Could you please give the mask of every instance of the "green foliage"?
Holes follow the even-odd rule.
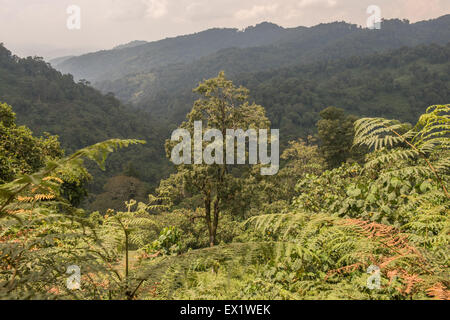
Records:
[[[320,174],[325,170],[326,166],[325,160],[320,153],[318,146],[311,144],[315,140],[311,137],[309,137],[309,143],[307,143],[301,139],[289,142],[288,146],[281,155],[281,159],[285,161],[285,165],[276,176],[272,177],[272,180],[275,185],[274,189],[276,192],[278,199],[290,202],[295,193],[295,187],[299,180],[310,174]]]
[[[107,284],[111,292],[121,288],[120,278],[115,277],[114,269],[107,267],[117,261],[117,255],[102,244],[96,230],[96,224],[86,217],[84,211],[73,208],[61,195],[62,180],[54,176],[59,171],[71,170],[82,167],[84,158],[93,160],[103,167],[107,154],[118,148],[142,142],[135,140],[111,140],[82,149],[65,158],[48,161],[42,169],[32,174],[23,173],[11,182],[0,185],[0,298],[32,299],[43,298],[79,298],[83,297],[104,298],[109,295],[105,285],[98,285],[103,278],[112,280]],[[71,291],[64,285],[67,278],[66,269],[69,265],[76,265],[82,269],[85,282],[82,291]]]
[[[171,254],[175,254],[181,251],[180,231],[177,227],[173,226],[171,227],[165,227],[160,233],[158,239],[154,241],[150,244],[144,247],[143,250],[148,254],[152,254],[159,253],[164,255]]]
[[[378,52],[432,43],[446,45],[449,38],[448,28],[449,22],[448,15],[438,19],[414,24],[396,19],[383,21],[383,27],[376,32],[343,22],[337,22],[322,24],[309,28],[302,27],[285,29],[269,24],[262,24],[240,33],[235,30],[208,30],[201,33],[180,38],[168,39],[125,50],[115,51],[104,51],[74,58],[64,62],[56,67],[80,78],[96,81],[96,85],[104,92],[115,92],[120,99],[149,109],[161,116],[167,116],[168,112],[179,121],[189,111],[191,102],[194,98],[190,93],[190,88],[198,82],[216,75],[219,70],[225,70],[233,80],[239,80],[243,73],[266,72],[255,76],[256,82],[263,78],[278,78],[280,87],[266,86],[269,91],[259,90],[258,95],[263,95],[267,97],[266,101],[257,100],[259,104],[272,107],[272,100],[288,100],[277,103],[277,112],[289,105],[292,109],[283,112],[285,121],[289,121],[291,110],[299,116],[311,110],[298,110],[297,102],[291,101],[301,95],[303,99],[316,99],[314,85],[302,86],[301,90],[292,91],[292,86],[297,84],[291,78],[309,79],[312,75],[304,76],[292,67],[296,65],[307,65],[320,61],[331,61],[341,58],[356,57],[344,64],[346,69],[358,63],[361,57]],[[328,95],[330,100],[342,97],[339,79],[328,79],[334,82]],[[278,126],[277,113],[268,109],[272,121]],[[373,72],[367,81],[369,87],[373,86]],[[386,80],[381,86],[389,88],[392,83]],[[242,83],[255,94],[255,87]],[[331,102],[321,104],[320,108],[334,104]],[[297,135],[286,137],[290,140],[297,138]],[[277,72],[273,71],[281,68],[287,68]],[[313,126],[309,118],[309,127]],[[100,67],[106,63],[108,67]],[[446,56],[441,56],[442,62]],[[171,42],[170,46],[163,45]]]
[[[380,162],[374,169],[373,161],[389,151],[390,142],[385,137],[393,128],[380,130],[375,134],[371,135],[378,127],[367,130],[369,123],[387,123],[386,121],[365,119],[356,123],[357,131],[355,142],[387,141],[382,148],[367,155],[367,163],[364,168],[357,164],[344,164],[338,168],[322,172],[304,174],[297,187],[298,195],[290,206],[286,206],[283,213],[258,215],[246,220],[242,226],[245,231],[235,238],[235,242],[210,249],[193,250],[181,255],[147,261],[139,267],[143,270],[141,277],[147,279],[144,287],[152,286],[156,288],[150,296],[143,294],[144,298],[211,299],[423,299],[430,298],[449,299],[448,280],[449,209],[448,200],[438,178],[432,170],[402,170],[407,167],[423,166],[425,159],[434,164],[433,155],[436,151],[448,158],[446,139],[436,141],[421,161],[416,157],[402,157]],[[406,126],[402,132],[404,139],[391,146],[400,151],[410,147],[405,137],[415,136],[424,137],[422,130],[435,131],[424,123],[442,123],[446,121],[447,106],[431,107],[415,128],[415,134],[411,135]],[[380,268],[381,288],[373,290],[368,288],[367,282],[370,275],[367,271],[372,264]],[[439,137],[445,137],[448,132],[447,127],[440,127]],[[415,147],[428,144],[426,139],[421,139]]]
[[[315,133],[315,123],[320,119],[319,112],[327,106],[335,106],[344,109],[349,115],[378,117],[382,116],[410,122],[415,122],[426,106],[435,103],[445,103],[449,101],[448,86],[449,36],[443,36],[441,41],[436,40],[435,35],[448,29],[448,15],[439,22],[435,21],[429,23],[435,24],[429,38],[423,34],[421,38],[403,34],[388,46],[380,44],[391,41],[394,34],[406,32],[410,28],[422,27],[405,24],[399,21],[386,21],[380,34],[343,23],[318,26],[309,30],[298,31],[303,34],[280,46],[260,47],[245,49],[234,48],[220,51],[216,54],[185,64],[173,64],[142,73],[132,73],[119,79],[95,84],[105,92],[114,91],[121,100],[133,103],[174,124],[180,123],[196,98],[190,89],[200,81],[215,76],[219,70],[224,70],[233,81],[250,89],[252,98],[256,103],[264,106],[273,127],[281,129],[281,139],[285,144],[300,137],[304,138]],[[341,35],[355,34],[341,41],[335,42]],[[405,41],[404,48],[397,47],[401,41]],[[440,45],[430,45],[431,41]],[[310,30],[311,36],[306,36]]]
[[[422,115],[414,128],[407,130],[407,125],[394,121],[377,118],[373,119],[364,118],[357,121],[355,126],[356,130],[355,141],[355,145],[365,145],[376,150],[381,150],[378,156],[366,164],[366,168],[373,168],[384,164],[384,165],[398,161],[417,161],[422,158],[425,163],[406,167],[388,172],[387,176],[394,174],[404,175],[410,173],[420,174],[430,170],[435,176],[447,197],[450,197],[447,191],[446,182],[447,179],[442,180],[441,175],[443,175],[447,178],[450,168],[449,157],[450,133],[450,105],[436,105],[428,108],[426,113]],[[389,147],[393,149],[385,151]]]
[[[106,165],[106,156],[118,148],[143,143],[139,140],[110,140],[80,150],[64,159],[56,137],[34,138],[27,128],[17,126],[10,106],[0,103],[0,160],[2,164],[0,191],[0,298],[37,299],[352,299],[449,299],[449,197],[447,192],[449,177],[449,104],[429,107],[414,127],[400,121],[377,118],[355,119],[336,107],[323,110],[318,126],[321,148],[297,137],[313,133],[313,126],[324,106],[335,105],[358,115],[397,116],[403,121],[415,121],[426,104],[448,100],[448,47],[426,46],[367,57],[355,57],[242,76],[240,82],[252,88],[253,98],[266,104],[273,125],[286,132],[282,168],[276,177],[260,177],[260,166],[198,165],[179,165],[175,173],[161,182],[154,195],[146,196],[147,188],[139,179],[149,181],[163,173],[163,164],[154,165],[162,151],[152,145],[140,156],[120,157]],[[39,59],[19,59],[0,46],[0,80],[0,98],[17,103],[18,116],[31,123],[35,114],[48,111],[49,117],[41,124],[61,131],[73,147],[105,135],[146,137],[160,129],[135,129],[154,125],[138,110],[134,116],[110,95],[104,96],[89,87],[86,80],[74,85],[72,77],[60,75]],[[235,75],[247,70],[288,65],[299,58],[294,49],[301,44],[317,44],[301,58],[308,62],[323,56],[334,58],[349,51],[367,53],[363,46],[355,51],[350,48],[360,36],[369,36],[384,49],[394,46],[380,34],[337,23],[331,34],[329,26],[292,30],[289,41],[268,48],[230,49],[193,63],[135,75],[128,94],[141,85],[155,84],[154,89],[134,96],[141,102],[150,102],[156,114],[163,109],[171,124],[177,122],[173,114],[182,114],[191,97],[182,92],[191,80],[217,70],[217,60]],[[192,133],[194,121],[202,120],[204,129],[268,128],[269,124],[264,108],[250,101],[248,89],[234,85],[221,71],[217,77],[201,82],[194,91],[201,95],[180,127]],[[111,166],[115,175],[125,173],[105,183],[105,193],[93,203],[101,212],[89,214],[72,206],[81,200],[82,186],[80,178],[89,176],[82,159],[94,160],[103,170]],[[76,264],[82,269],[82,290],[70,290],[65,286],[67,266]],[[368,288],[368,268],[375,265],[380,268],[381,288],[373,290]],[[147,47],[133,44],[113,52],[119,60],[129,52]],[[382,32],[388,32],[407,22],[386,21]],[[329,33],[323,45],[306,35]],[[428,32],[416,31],[414,44],[426,41]],[[364,162],[350,163],[361,155],[359,147],[368,150]],[[58,128],[61,111],[68,114],[62,128]],[[163,82],[170,97],[157,93]],[[175,143],[167,141],[166,151],[169,155]],[[259,52],[261,59],[254,59],[251,52]],[[125,72],[126,65],[110,72]],[[447,30],[435,35],[445,38]],[[156,135],[155,145],[164,138]],[[38,134],[43,129],[35,123]],[[73,116],[81,110],[84,116]]]
[[[354,116],[345,116],[344,110],[333,107],[329,107],[319,113],[322,119],[317,122],[318,134],[320,140],[320,150],[327,162],[329,168],[335,168],[339,166],[344,162],[352,160],[355,161],[361,159],[361,154],[357,154],[356,150],[352,150],[354,134],[354,128],[353,123],[358,119]]]
[[[0,100],[12,105],[17,115],[17,123],[26,125],[37,136],[44,136],[40,145],[50,150],[56,143],[55,138],[46,136],[45,132],[58,135],[62,147],[69,153],[90,145],[113,138],[131,138],[148,140],[148,145],[138,147],[132,147],[112,155],[105,165],[108,170],[104,172],[93,165],[88,168],[95,179],[91,181],[90,190],[99,193],[108,178],[122,174],[129,169],[129,161],[139,168],[138,177],[153,186],[168,172],[169,164],[164,161],[164,140],[167,136],[166,127],[160,120],[156,121],[146,113],[123,105],[111,95],[104,95],[83,82],[75,83],[71,75],[59,73],[39,58],[20,58],[11,54],[6,48],[0,45]],[[27,161],[33,166],[39,165],[38,150],[31,150]],[[26,139],[28,130],[18,127],[9,129]],[[0,118],[7,117],[9,122],[13,121],[10,115],[6,116],[4,107],[1,107]],[[24,153],[27,144],[25,139],[21,145]],[[76,184],[71,184],[68,189],[77,189]],[[4,168],[3,162],[0,171]]]
[[[9,105],[0,103],[0,161],[1,165],[0,170],[0,182],[10,182],[19,174],[32,173],[37,171],[43,167],[47,161],[51,160],[60,159],[64,153],[60,146],[57,136],[52,136],[46,133],[44,137],[37,138],[33,136],[31,131],[26,126],[16,126],[16,116]],[[57,177],[63,180],[62,191],[62,195],[69,200],[72,205],[78,206],[87,194],[86,189],[86,182],[92,178],[84,167],[76,167],[56,172]]]
[[[124,176],[121,175],[108,179],[103,188],[103,193],[93,196],[93,202],[89,204],[89,209],[95,211],[99,211],[105,214],[108,209],[113,209],[123,211],[126,209],[124,203],[133,199],[139,202],[146,202],[148,193],[150,192],[150,187],[137,178]]]
[[[320,118],[319,114],[326,105],[344,109],[346,113],[362,117],[386,117],[414,123],[425,110],[425,106],[435,103],[445,103],[449,101],[448,88],[449,79],[447,75],[450,46],[422,46],[414,48],[405,48],[386,53],[363,57],[349,57],[343,60],[322,62],[310,65],[301,65],[291,68],[239,77],[242,84],[249,88],[255,101],[265,106],[269,118],[273,126],[281,128],[281,140],[285,142],[316,133],[314,125]]]
[[[56,136],[48,136],[45,138],[37,138],[33,137],[31,131],[27,128],[23,126],[18,127],[16,124],[16,116],[12,109],[8,104],[0,103],[0,169],[0,182],[10,182],[17,174],[24,173],[32,173],[43,167],[47,160],[60,158],[63,154]]]
[[[168,226],[176,228],[180,233],[180,251],[184,252],[191,249],[200,249],[210,246],[210,242],[208,228],[204,220],[204,211],[201,207],[194,211],[189,209],[183,208],[185,209],[173,209],[169,211],[164,211],[159,214],[152,216],[152,220],[155,224],[154,228],[150,230],[151,234],[149,243],[157,239],[163,230]],[[234,237],[236,237],[242,231],[239,227],[239,223],[233,220],[233,218],[230,214],[224,213],[221,217],[221,219],[217,229],[216,240],[218,244],[228,243],[232,242]]]
[[[246,88],[233,86],[232,81],[226,79],[223,71],[215,78],[209,79],[201,83],[194,91],[200,94],[201,98],[195,102],[191,112],[187,116],[187,120],[181,124],[180,128],[185,129],[194,137],[194,121],[202,121],[203,125],[202,130],[215,129],[220,130],[224,139],[226,130],[233,129],[241,129],[245,131],[251,128],[258,129],[269,128],[269,122],[265,115],[264,108],[255,104],[251,104],[247,101],[249,92]],[[215,245],[217,229],[221,213],[233,205],[233,195],[239,192],[240,180],[232,174],[232,166],[225,164],[182,164],[177,166],[177,172],[182,180],[184,189],[190,194],[197,194],[202,197],[203,207],[205,211],[205,220],[209,233],[211,246]],[[172,150],[178,142],[167,140],[166,145],[167,156],[171,158]],[[205,141],[202,149],[207,145]]]

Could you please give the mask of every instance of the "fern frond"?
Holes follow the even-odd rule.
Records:
[[[383,153],[379,156],[372,160],[367,162],[365,166],[367,168],[372,168],[377,166],[378,165],[384,164],[392,162],[396,162],[401,160],[405,160],[417,158],[419,156],[419,152],[415,150],[401,149],[392,149],[394,150],[390,150]]]

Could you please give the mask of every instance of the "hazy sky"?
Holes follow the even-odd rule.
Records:
[[[0,42],[4,42],[7,47],[19,56],[30,55],[39,55],[47,58],[108,48],[134,40],[145,40],[149,41],[201,31],[213,27],[230,27],[243,28],[264,21],[274,22],[284,27],[311,26],[319,23],[343,20],[365,26],[369,16],[366,12],[368,5],[380,6],[382,18],[407,18],[412,22],[434,18],[450,13],[450,0],[0,0]],[[67,9],[71,4],[81,7],[81,30],[71,30],[67,29]]]

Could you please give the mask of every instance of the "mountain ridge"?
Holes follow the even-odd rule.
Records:
[[[100,190],[107,177],[122,174],[126,169],[127,163],[133,163],[140,168],[141,179],[151,183],[157,182],[167,170],[168,164],[161,160],[165,158],[163,143],[166,137],[165,129],[161,123],[144,111],[140,111],[125,105],[111,95],[104,95],[84,82],[74,82],[72,75],[64,75],[39,58],[20,58],[14,55],[0,44],[0,101],[11,105],[17,116],[17,123],[29,127],[35,135],[41,136],[48,132],[54,135],[58,135],[62,146],[68,154],[83,147],[114,138],[134,138],[148,141],[146,145],[131,147],[115,153],[107,163],[107,171],[104,173],[94,166],[89,167],[96,178],[93,189]]]
[[[54,65],[60,72],[73,74],[75,79],[85,79],[93,82],[105,79],[116,79],[124,75],[142,71],[142,66],[149,65],[145,70],[150,70],[155,67],[161,67],[168,64],[193,61],[200,56],[204,56],[224,48],[233,47],[240,47],[259,46],[263,44],[271,43],[280,38],[285,29],[274,24],[266,23],[261,23],[253,27],[249,27],[242,31],[235,28],[213,28],[196,33],[169,38],[151,42],[142,43],[135,46],[127,44],[119,46],[120,50],[116,47],[110,50],[102,50],[70,58]],[[132,62],[136,63],[136,68],[129,67]]]
[[[356,41],[364,42],[368,32],[375,31],[342,21],[340,22],[323,23],[310,27],[301,27],[285,28],[269,22],[265,22],[239,30],[235,28],[212,28],[200,32],[144,43],[137,41],[138,45],[133,45],[133,42],[116,47],[110,50],[103,50],[73,57],[54,64],[54,67],[63,73],[71,73],[76,80],[85,79],[92,82],[113,81],[129,75],[148,72],[172,64],[191,63],[201,58],[217,53],[221,50],[232,48],[246,49],[248,48],[286,45],[295,48],[295,42],[307,49],[312,45],[312,39],[328,33],[334,33],[334,37],[327,41],[344,40],[349,37],[354,37]],[[418,38],[407,43],[399,36],[395,41],[411,46],[420,44],[424,37],[435,37],[439,42],[439,33],[445,33],[445,27],[450,26],[450,15],[446,15],[433,19],[421,21],[411,24],[406,20],[393,19],[389,20],[383,20],[383,26],[382,30],[374,30],[390,37],[392,27],[399,29],[396,33],[401,33],[406,28],[412,33],[417,33]],[[342,32],[336,35],[334,28],[340,28]],[[388,28],[389,33],[383,32],[383,28]],[[444,27],[443,31],[438,29],[439,25]]]
[[[311,29],[294,31],[280,43],[259,47],[237,48],[225,48],[207,56],[200,57],[193,62],[173,64],[153,69],[147,72],[139,72],[125,76],[119,79],[112,79],[94,83],[96,87],[105,93],[112,92],[121,100],[152,112],[157,109],[162,110],[166,109],[164,98],[161,105],[153,103],[157,97],[172,94],[178,90],[189,90],[201,80],[215,76],[220,70],[224,70],[228,76],[237,79],[239,74],[259,72],[322,61],[335,60],[353,56],[367,56],[372,54],[385,52],[403,47],[412,47],[434,43],[445,46],[450,40],[450,15],[439,18],[414,24],[396,19],[382,21],[382,30],[374,30],[362,29],[355,25],[350,25],[344,22],[337,22],[319,25]]]

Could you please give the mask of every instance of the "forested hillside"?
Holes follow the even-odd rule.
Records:
[[[269,23],[263,23],[254,27],[250,27],[242,31],[235,29],[212,29],[190,35],[176,37],[149,43],[143,43],[137,42],[112,49],[88,54],[65,60],[59,63],[55,60],[54,66],[64,73],[69,73],[74,75],[76,79],[86,79],[93,82],[115,79],[119,79],[126,75],[139,72],[147,72],[153,69],[176,63],[190,62],[224,48],[237,47],[247,47],[267,45],[285,37],[286,33],[283,28]]]
[[[161,84],[169,86],[170,90],[162,87],[157,90],[138,77],[134,80],[149,88],[143,91],[143,101],[141,107],[162,118],[167,118],[172,125],[181,122],[196,97],[189,88],[184,88],[181,82],[196,84],[192,79],[201,78],[202,74],[213,73],[218,67],[223,67],[227,75],[238,83],[250,88],[251,97],[255,102],[265,107],[274,128],[280,128],[283,141],[306,136],[315,133],[315,126],[321,110],[329,106],[335,106],[359,116],[383,116],[395,118],[413,123],[429,104],[434,101],[442,103],[449,100],[450,88],[449,70],[450,66],[450,45],[443,46],[429,45],[410,48],[406,47],[385,53],[369,55],[364,57],[356,56],[331,61],[327,60],[306,65],[299,65],[257,73],[244,73],[228,72],[223,63],[206,63],[202,60],[191,65],[188,71],[178,71],[168,67],[155,76]],[[227,58],[230,63],[226,66],[231,66],[234,59]]]
[[[448,102],[450,93],[450,45],[442,46],[431,45],[412,48],[403,48],[386,53],[361,57],[355,56],[343,59],[277,69],[265,72],[235,74],[236,82],[250,88],[250,98],[266,108],[268,117],[274,128],[280,128],[283,147],[290,140],[316,134],[316,122],[320,119],[319,112],[329,106],[341,107],[349,114],[360,116],[385,116],[413,123],[429,104]],[[177,73],[169,66],[158,77],[158,81],[169,88],[173,85],[175,90],[161,88],[155,96],[150,94],[145,103],[154,118],[136,108],[126,107],[110,95],[104,96],[84,83],[75,84],[70,76],[63,75],[53,70],[42,61],[30,58],[17,60],[3,48],[0,98],[14,106],[19,123],[27,124],[37,135],[45,131],[59,135],[63,145],[68,151],[112,137],[131,137],[148,139],[148,144],[113,156],[114,161],[108,162],[110,177],[126,172],[154,186],[168,171],[169,163],[164,157],[163,141],[178,124],[183,121],[196,97],[189,88],[173,84],[172,80],[194,84],[194,79],[204,72],[202,62],[194,63],[188,72]],[[99,192],[107,177],[97,180],[95,190]],[[216,66],[207,70],[215,70]]]
[[[107,155],[118,148],[143,143],[137,140],[109,140],[80,150],[68,157],[53,156],[30,170],[19,171],[0,186],[0,299],[246,299],[346,299],[397,300],[450,299],[448,257],[449,233],[449,122],[450,105],[431,105],[414,125],[381,118],[365,118],[342,122],[342,112],[332,107],[321,113],[324,121],[317,125],[323,143],[320,147],[301,140],[292,141],[280,157],[287,163],[275,176],[259,176],[261,164],[241,166],[218,163],[210,165],[178,164],[174,174],[161,181],[159,188],[144,201],[126,200],[124,210],[110,209],[104,214],[76,209],[62,194],[63,181],[60,177],[84,169],[82,159],[90,159],[103,166]],[[202,120],[207,126],[204,130],[217,126],[268,127],[264,107],[249,103],[247,89],[236,86],[221,73],[216,77],[202,82],[195,90],[200,96],[180,127],[192,134],[194,121]],[[9,150],[8,142],[27,129],[17,130],[11,108],[3,103],[0,107],[0,129],[2,136],[2,161],[28,161],[26,153],[3,153]],[[364,156],[360,163],[344,158],[327,168],[325,147],[331,143],[338,147],[362,148]],[[67,278],[66,265],[69,272],[82,270],[78,278]],[[40,147],[46,142],[30,138],[31,143]],[[174,144],[167,140],[166,149],[168,156]]]
[[[337,59],[356,55],[362,56],[394,49],[404,46],[413,46],[432,43],[446,45],[450,38],[450,14],[437,19],[411,24],[407,21],[393,20],[384,20],[381,30],[370,30],[343,22],[324,24],[309,28],[285,29],[283,38],[268,45],[243,48],[237,48],[230,45],[221,50],[212,52],[207,51],[192,58],[192,61],[179,61],[162,67],[155,65],[148,69],[143,62],[133,63],[133,55],[127,56],[131,59],[126,61],[126,71],[119,77],[111,76],[100,80],[97,76],[93,84],[104,92],[114,92],[119,99],[133,103],[141,107],[152,110],[156,107],[152,102],[158,97],[167,93],[171,95],[179,89],[188,90],[202,80],[214,76],[221,70],[225,70],[229,76],[237,80],[240,73],[254,73],[260,71],[276,69],[284,67]],[[75,74],[87,67],[81,62],[69,69],[60,69],[66,72],[71,72]],[[262,34],[268,34],[267,38],[272,39],[267,31],[261,30]]]
[[[324,107],[331,106],[342,108],[348,113],[360,116],[384,117],[415,123],[428,105],[450,101],[450,43],[445,46],[421,46],[414,48],[403,48],[387,53],[361,57],[355,56],[341,60],[321,62],[306,66],[299,66],[273,71],[241,76],[239,83],[249,88],[256,102],[265,106],[274,127],[282,128],[284,137],[289,140],[315,133],[314,125],[319,118],[319,113]]]
[[[370,29],[340,21],[308,27],[286,28],[266,22],[242,30],[218,28],[152,42],[137,40],[106,50],[78,56],[61,57],[48,62],[38,57],[18,58],[0,42],[0,300],[406,300],[450,300],[450,14],[428,21],[382,20],[381,29]],[[330,10],[335,18],[345,6],[334,1],[303,1],[284,7],[278,2],[234,12],[233,18],[202,17],[221,5],[209,3],[205,12],[202,4],[175,7],[159,1],[139,1],[107,7],[102,20],[93,9],[105,5],[84,1],[83,7],[69,6],[67,29],[46,33],[37,28],[40,38],[35,45],[26,42],[24,17],[33,12],[40,19],[53,10],[37,3],[16,10],[12,2],[2,4],[24,27],[1,40],[35,50],[50,37],[56,46],[58,31],[71,46],[89,46],[100,39],[112,47],[117,39],[129,39],[138,26],[169,26],[160,30],[166,34],[191,23],[210,26],[210,21],[249,23],[254,17],[288,15],[279,21],[292,22],[291,14],[315,12],[317,21]],[[165,308],[166,319],[190,318],[176,307]],[[430,12],[447,13],[449,7],[430,3]],[[185,19],[188,10],[201,11]]]
[[[107,176],[112,176],[120,174],[128,170],[131,163],[136,167],[140,168],[138,177],[149,183],[154,183],[164,176],[167,166],[166,162],[163,162],[164,150],[161,143],[167,135],[161,131],[164,126],[146,113],[130,109],[124,105],[112,96],[104,95],[84,82],[75,83],[71,75],[63,75],[38,58],[31,58],[21,59],[13,55],[4,47],[0,45],[0,100],[13,106],[19,124],[25,124],[37,135],[41,135],[45,132],[58,135],[64,149],[69,153],[82,147],[112,138],[130,137],[148,140],[147,144],[124,152],[115,154],[113,161],[107,163],[108,172],[106,177],[98,170],[94,170],[97,178],[95,190],[100,190]]]

